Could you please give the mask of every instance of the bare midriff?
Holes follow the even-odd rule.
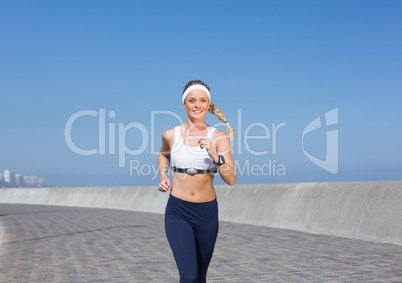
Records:
[[[187,201],[194,202],[206,202],[214,200],[216,198],[216,194],[213,186],[213,182],[214,174],[200,174],[190,175],[186,173],[173,172],[173,180],[172,184],[171,193],[173,196]]]

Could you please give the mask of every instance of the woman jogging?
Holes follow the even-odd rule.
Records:
[[[236,181],[236,174],[229,141],[234,137],[234,130],[226,120],[225,115],[212,103],[208,85],[200,81],[191,81],[185,86],[182,96],[182,103],[188,117],[184,124],[164,131],[162,135],[162,145],[158,159],[160,175],[159,191],[166,192],[171,186],[170,180],[167,176],[168,168],[172,166],[173,175],[172,186],[165,213],[165,227],[166,235],[174,256],[180,275],[180,282],[206,282],[207,271],[213,252],[218,232],[218,205],[213,184],[214,173],[218,172],[223,180],[232,187]],[[216,115],[221,121],[226,123],[228,134],[204,123],[207,110]]]

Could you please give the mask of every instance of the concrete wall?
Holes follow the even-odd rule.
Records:
[[[385,182],[306,183],[284,184],[238,185],[231,187],[220,185],[215,186],[219,205],[220,220],[319,233],[402,244],[402,181],[389,181]],[[94,207],[164,213],[169,193],[160,193],[156,187],[93,187],[71,188],[42,188],[28,189],[24,188],[6,189],[0,189],[0,203],[19,203],[52,205]]]

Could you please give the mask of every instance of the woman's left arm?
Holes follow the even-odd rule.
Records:
[[[217,151],[218,155],[222,155],[225,159],[225,163],[219,166],[218,168],[220,175],[222,178],[228,185],[233,186],[236,182],[236,172],[234,163],[233,158],[231,152],[231,146],[229,138],[225,132],[224,135],[220,135],[217,141]],[[218,157],[213,161],[218,162],[219,157]]]
[[[236,181],[236,174],[235,167],[233,159],[231,152],[231,146],[230,141],[228,136],[225,132],[221,131],[215,131],[216,133],[213,138],[214,142],[210,141],[210,143],[206,142],[205,145],[209,154],[216,164],[219,160],[219,155],[223,156],[225,160],[225,163],[219,166],[218,169],[221,177],[228,185],[233,186]]]

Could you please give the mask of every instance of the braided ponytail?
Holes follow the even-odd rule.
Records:
[[[235,130],[234,130],[226,119],[225,115],[223,113],[221,109],[216,108],[215,104],[211,101],[209,111],[210,112],[218,117],[218,119],[225,123],[226,123],[226,129],[229,139],[232,140],[235,135]]]

